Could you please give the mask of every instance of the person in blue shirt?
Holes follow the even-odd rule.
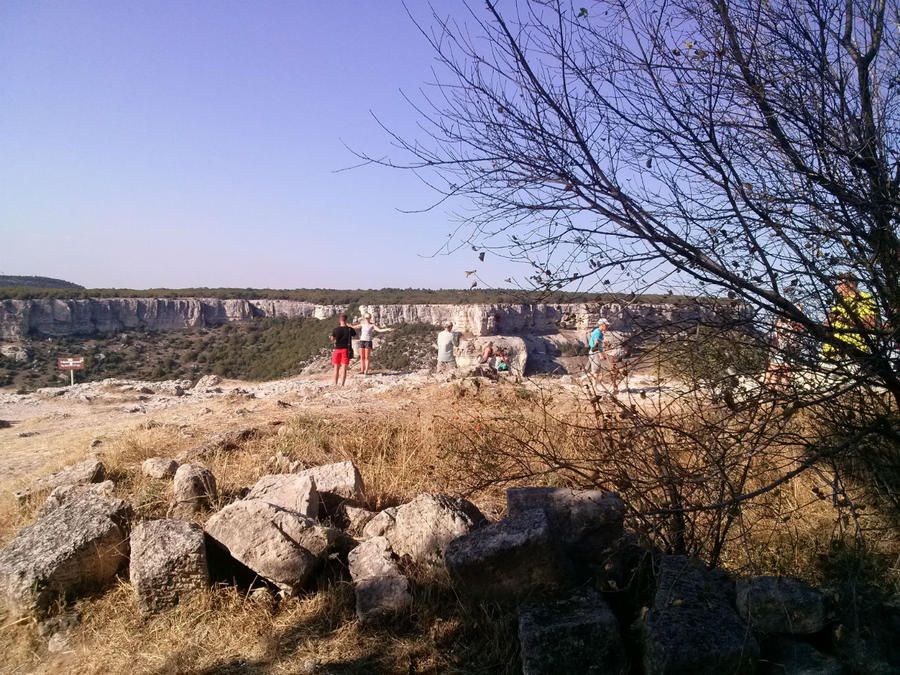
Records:
[[[588,371],[591,376],[595,376],[596,380],[599,382],[601,378],[602,366],[602,361],[610,359],[608,366],[611,375],[612,383],[612,392],[614,395],[618,393],[615,369],[615,365],[604,349],[604,334],[608,328],[608,324],[604,319],[599,319],[596,326],[591,332],[588,338],[588,346],[589,350],[588,359]]]

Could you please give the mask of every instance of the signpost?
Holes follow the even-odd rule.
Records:
[[[74,384],[74,370],[84,369],[84,357],[66,357],[64,358],[58,358],[58,369],[63,370],[68,370],[70,373],[70,386]]]

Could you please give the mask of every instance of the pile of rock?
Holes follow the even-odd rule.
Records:
[[[849,662],[851,672],[896,672],[898,649],[887,637],[900,629],[900,603],[879,605],[877,623],[865,636],[852,626],[829,594],[789,578],[759,577],[736,580],[687,556],[666,555],[638,544],[636,536],[624,528],[625,505],[617,494],[603,491],[534,487],[507,490],[507,516],[490,524],[470,501],[426,492],[407,503],[378,512],[367,511],[364,485],[358,469],[349,461],[261,477],[242,497],[211,514],[203,526],[186,520],[218,504],[215,478],[204,465],[151,457],[141,467],[146,475],[174,482],[169,518],[138,523],[130,532],[131,505],[111,496],[112,482],[57,485],[31,525],[22,528],[0,552],[0,599],[9,614],[45,616],[56,600],[107,586],[130,559],[130,576],[137,608],[146,615],[170,607],[219,578],[221,569],[240,570],[286,597],[300,592],[330,564],[348,570],[355,589],[357,615],[361,623],[384,621],[411,608],[413,583],[404,572],[412,567],[444,565],[459,596],[471,602],[498,602],[517,611],[523,673],[667,673],[842,672]],[[46,487],[63,475],[99,478],[103,471],[86,472],[86,466],[68,468],[38,483]]]

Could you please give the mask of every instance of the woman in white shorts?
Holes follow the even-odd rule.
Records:
[[[374,333],[388,332],[393,329],[379,327],[371,322],[371,314],[366,312],[361,323],[352,327],[358,331],[360,336],[359,345],[359,350],[361,370],[361,374],[367,374],[369,369],[369,361],[373,343]]]

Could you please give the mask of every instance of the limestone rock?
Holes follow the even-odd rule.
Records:
[[[649,675],[680,673],[695,673],[699,675],[715,675],[726,672],[741,675],[750,675],[755,672],[759,647],[751,632],[733,609],[734,585],[722,570],[707,570],[701,562],[686,556],[670,556],[662,557],[654,601],[644,620],[644,671]]]
[[[451,541],[446,548],[444,560],[453,583],[459,592],[475,597],[502,600],[521,600],[534,594],[556,591],[564,587],[569,580],[566,562],[558,548],[547,517],[541,508],[517,514],[475,530]]]
[[[595,591],[587,589],[559,599],[527,601],[519,608],[519,634],[523,675],[543,675],[547,673],[577,673],[603,675],[628,673],[628,663],[617,620],[604,598]]]
[[[323,496],[332,495],[342,500],[347,500],[354,503],[361,503],[365,501],[365,491],[362,478],[358,470],[352,462],[348,460],[341,462],[310,468],[297,472],[297,476],[308,476],[314,480],[318,493]]]
[[[407,579],[401,574],[397,565],[393,559],[389,542],[383,537],[375,537],[360,544],[348,554],[349,571],[355,587],[357,617],[364,623],[373,622],[402,611],[411,605],[412,600]]]
[[[19,530],[10,543],[0,550],[0,598],[10,614],[16,617],[32,613],[42,616],[57,598],[101,587],[114,578],[119,568],[128,560],[128,520],[131,515],[131,505],[125,501],[87,494],[55,508],[35,522]]]
[[[512,515],[536,508],[541,508],[546,512],[551,528],[571,557],[580,562],[589,561],[623,534],[624,502],[618,494],[606,491],[545,487],[518,487],[507,489],[507,514]]]
[[[174,459],[159,457],[152,457],[143,461],[141,467],[142,473],[146,476],[157,479],[166,479],[174,477],[179,465]]]
[[[155,520],[143,522],[136,526],[131,536],[131,551],[130,576],[138,608],[146,615],[176,604],[189,593],[206,588],[209,582],[204,531],[199,525],[177,520]]]
[[[210,374],[202,377],[194,384],[193,389],[200,391],[204,391],[216,387],[220,384],[221,380],[218,376]]]
[[[346,531],[351,534],[356,535],[362,534],[367,524],[375,518],[378,514],[363,508],[357,507],[347,504],[345,504],[342,509],[343,518]]]
[[[363,527],[362,536],[365,537],[388,536],[392,531],[395,525],[398,507],[389,507],[374,515]]]
[[[811,634],[822,630],[826,620],[825,599],[822,593],[799,580],[786,577],[768,576],[758,576],[745,579],[739,579],[736,584],[736,606],[742,618],[749,623],[754,630],[770,634]]]
[[[410,502],[397,508],[394,525],[385,534],[394,552],[399,556],[409,555],[415,562],[438,561],[442,559],[444,550],[450,541],[473,530],[486,522],[484,517],[473,504],[464,499],[451,497],[442,494],[422,493]]]
[[[90,458],[68,466],[56,472],[39,478],[27,489],[15,492],[14,495],[19,505],[23,504],[36,492],[43,490],[51,490],[58,486],[101,482],[104,478],[105,470],[103,464],[95,458]]]
[[[81,484],[60,486],[53,489],[37,512],[37,517],[42,517],[57,507],[86,495],[96,495],[108,497],[112,497],[114,488],[114,483],[110,479],[100,483]]]
[[[260,499],[276,506],[293,511],[312,519],[317,519],[319,510],[319,498],[316,489],[316,484],[312,477],[293,474],[277,474],[263,476],[251,489],[245,499]]]
[[[173,495],[167,514],[168,518],[181,519],[189,518],[204,509],[216,498],[216,482],[212,473],[200,463],[188,463],[180,466],[175,473],[173,484]]]
[[[335,531],[320,525],[298,513],[278,507],[261,500],[255,499],[232,503],[210,517],[205,526],[206,533],[227,551],[233,558],[290,594],[296,593],[319,566],[336,539]]]

